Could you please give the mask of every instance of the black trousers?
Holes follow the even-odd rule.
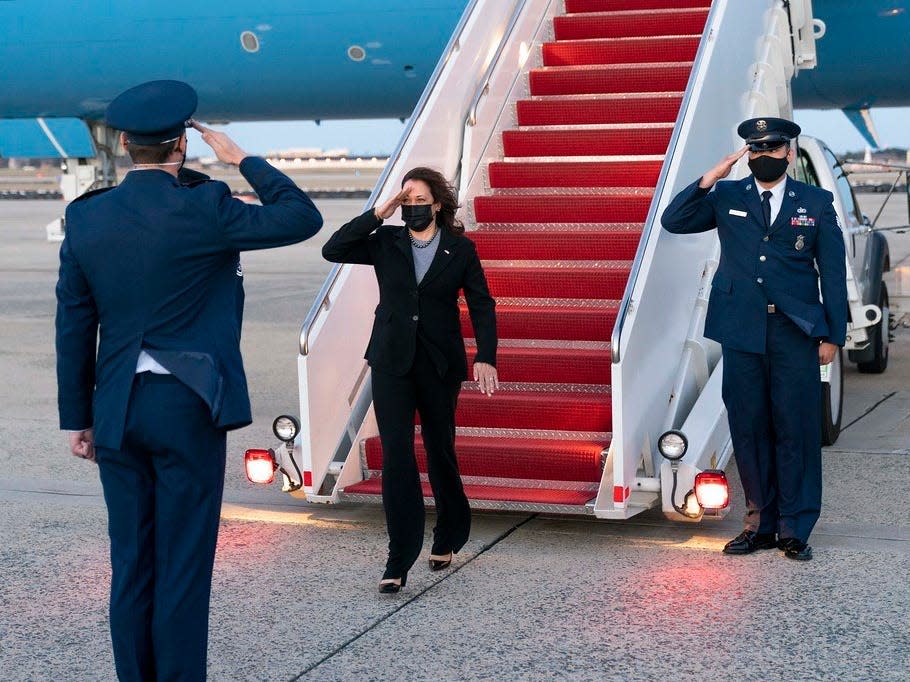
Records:
[[[372,383],[374,407],[383,448],[382,492],[389,539],[389,551],[384,578],[397,578],[407,572],[419,556],[423,544],[425,515],[421,483],[414,451],[414,431],[415,412],[419,413],[423,440],[427,454],[429,479],[436,505],[437,514],[432,553],[441,554],[460,550],[470,535],[471,514],[460,476],[454,447],[456,406],[461,383],[442,378],[423,346],[418,342],[413,367],[401,377],[373,370]]]
[[[112,575],[110,602],[110,623],[116,671],[120,681],[175,680],[199,682],[206,679],[207,639],[211,579],[220,516],[225,466],[225,432],[214,427],[208,407],[199,396],[171,376],[142,373],[134,381],[128,409],[125,435],[120,450],[95,449],[108,513]]]
[[[728,415],[735,457],[744,489],[746,503],[745,528],[759,533],[777,533],[779,537],[807,540],[820,514],[822,487],[821,469],[820,382],[817,341],[807,336],[782,313],[768,314],[766,353],[758,354],[723,348],[722,394]]]

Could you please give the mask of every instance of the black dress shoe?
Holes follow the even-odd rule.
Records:
[[[734,555],[740,555],[749,554],[757,550],[772,549],[777,547],[777,542],[773,533],[759,533],[749,530],[745,530],[735,538],[726,544],[723,550],[723,553]]]
[[[430,554],[429,559],[429,566],[432,571],[438,571],[449,567],[452,563],[453,553],[449,552],[448,554]]]
[[[784,557],[799,561],[808,561],[812,559],[813,555],[811,546],[804,542],[794,538],[786,538],[779,541],[778,546],[784,553]]]
[[[383,578],[379,584],[379,593],[389,594],[398,593],[402,587],[406,586],[407,573],[405,573],[399,578]]]

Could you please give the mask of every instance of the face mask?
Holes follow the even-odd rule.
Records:
[[[414,232],[421,232],[427,229],[433,221],[434,217],[431,204],[425,204],[423,205],[403,205],[401,208],[401,214],[407,228]]]
[[[756,180],[763,182],[772,182],[782,177],[786,173],[789,163],[787,157],[779,158],[763,155],[749,160],[748,165]]]

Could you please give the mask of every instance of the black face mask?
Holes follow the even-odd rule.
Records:
[[[763,182],[772,182],[782,177],[786,173],[789,163],[787,157],[779,158],[764,155],[748,160],[748,165],[756,180]]]
[[[401,214],[407,228],[414,232],[422,232],[426,230],[433,221],[434,217],[431,204],[424,204],[422,205],[402,205],[401,210]]]

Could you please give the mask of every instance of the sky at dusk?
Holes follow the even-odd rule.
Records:
[[[248,152],[265,156],[269,151],[295,148],[348,149],[352,155],[387,155],[394,149],[406,125],[396,119],[324,121],[318,126],[314,121],[242,123],[236,123],[218,127],[228,133]],[[840,110],[797,110],[795,118],[805,132],[823,140],[837,153],[864,150],[865,141]],[[910,148],[910,127],[906,122],[910,116],[910,109],[905,108],[873,109],[872,116],[883,147],[899,147]],[[197,133],[190,132],[189,156],[207,156],[210,152]]]

